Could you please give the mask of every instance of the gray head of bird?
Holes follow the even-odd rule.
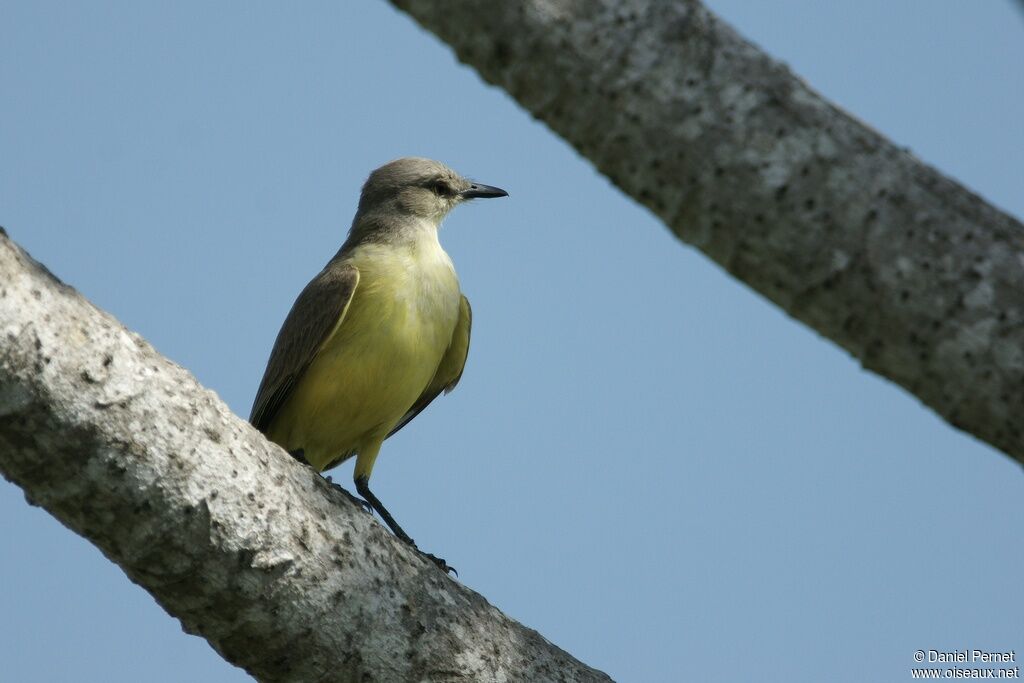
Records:
[[[462,202],[476,198],[491,198],[507,196],[507,192],[502,189],[469,180],[438,161],[416,157],[405,157],[390,162],[373,171],[363,186],[359,206],[359,213],[364,214],[380,211],[428,220],[438,224],[450,210]]]

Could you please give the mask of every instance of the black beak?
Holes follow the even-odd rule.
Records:
[[[503,189],[478,183],[472,183],[467,190],[463,190],[460,194],[463,199],[484,198],[494,198],[508,196],[508,193]]]

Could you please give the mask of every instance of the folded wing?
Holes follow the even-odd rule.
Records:
[[[330,262],[300,293],[279,332],[253,405],[249,420],[259,431],[266,432],[310,364],[324,345],[342,324],[359,281],[359,271],[354,265],[341,262]]]
[[[417,400],[387,436],[389,437],[397,432],[421,412],[443,391],[447,393],[454,389],[462,375],[469,350],[472,321],[472,311],[467,298],[463,295],[460,302],[460,314],[453,333],[452,340],[431,381]]]

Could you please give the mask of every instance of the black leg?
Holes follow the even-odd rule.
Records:
[[[352,502],[360,507],[368,513],[372,512],[370,505],[364,500],[355,496],[339,484],[335,483],[330,476],[324,476],[325,480],[336,490],[342,493]],[[288,452],[295,460],[307,466],[312,467],[312,466],[305,457],[303,448]]]
[[[416,544],[408,535],[397,523],[393,517],[374,494],[370,490],[368,486],[368,478],[364,477],[357,477],[355,480],[356,488],[358,492],[380,516],[387,525],[398,538],[415,548]]]
[[[395,535],[399,539],[408,544],[434,563],[445,572],[451,571],[457,575],[457,571],[448,565],[443,559],[419,550],[415,543],[401,527],[380,501],[370,490],[368,486],[368,477],[356,477],[355,482],[357,491],[380,516]]]
[[[373,509],[367,501],[352,494],[338,483],[334,482],[331,476],[327,475],[324,478],[334,489],[344,494],[347,499],[358,506],[367,513],[372,514]]]

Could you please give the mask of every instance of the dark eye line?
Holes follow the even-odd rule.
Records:
[[[450,196],[453,192],[451,186],[445,181],[441,180],[434,183],[433,188],[436,193],[442,196]]]

